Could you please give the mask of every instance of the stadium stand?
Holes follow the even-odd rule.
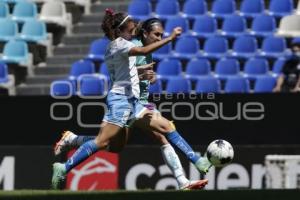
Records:
[[[158,0],[144,0],[120,1],[112,3],[108,1],[92,1],[66,0],[52,2],[41,0],[28,1],[37,4],[37,11],[36,24],[41,24],[40,20],[44,21],[47,30],[50,24],[58,22],[60,26],[66,29],[66,33],[58,43],[53,42],[55,36],[49,38],[49,33],[41,29],[40,31],[28,28],[26,22],[22,28],[17,24],[10,27],[17,27],[16,31],[9,32],[5,29],[0,31],[0,36],[3,46],[9,39],[5,39],[6,35],[12,34],[11,39],[19,38],[26,42],[29,47],[29,52],[33,54],[34,65],[40,65],[45,67],[32,67],[34,73],[26,77],[26,83],[17,86],[17,94],[49,94],[51,81],[68,77],[72,64],[82,59],[87,59],[94,62],[96,75],[100,71],[103,61],[103,53],[108,42],[104,43],[100,26],[101,20],[103,16],[102,12],[107,6],[119,11],[128,11],[132,16],[136,14],[143,18],[156,16],[162,18],[165,24],[166,36],[178,22],[184,25],[185,34],[174,43],[163,47],[153,54],[154,60],[158,62],[157,67],[167,58],[174,58],[179,59],[184,77],[193,81],[209,68],[204,67],[200,69],[187,65],[191,59],[209,59],[211,74],[216,72],[216,63],[221,59],[237,59],[240,64],[240,71],[245,74],[246,62],[255,58],[266,58],[269,66],[267,73],[271,74],[276,77],[280,71],[273,72],[276,65],[281,62],[281,58],[291,55],[289,48],[289,38],[297,36],[300,29],[297,25],[297,8],[300,4],[295,1],[265,0],[217,0],[213,1],[201,0]],[[17,3],[1,1],[0,6],[0,21],[7,19],[11,21],[13,12]],[[32,47],[30,43],[35,41],[44,38],[44,45],[47,49],[46,60],[40,59],[36,62],[36,47]],[[77,23],[72,22],[72,16],[67,6],[71,2],[78,6],[84,7],[84,12]],[[193,40],[192,45],[182,45],[188,40]],[[143,9],[138,10],[142,4],[147,6]],[[50,15],[58,16],[51,19]],[[31,29],[32,33],[25,33]],[[53,9],[56,5],[58,9]],[[48,36],[46,40],[44,35]]]

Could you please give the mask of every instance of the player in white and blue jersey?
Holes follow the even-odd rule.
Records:
[[[126,124],[130,118],[138,118],[135,124],[144,130],[155,131],[166,136],[171,143],[176,146],[187,156],[189,160],[193,162],[200,171],[206,172],[211,164],[203,162],[203,158],[198,156],[174,128],[169,121],[143,106],[139,99],[140,94],[139,81],[137,71],[135,67],[136,59],[136,55],[145,55],[152,52],[168,42],[176,38],[181,32],[180,28],[175,29],[170,37],[163,39],[144,47],[137,47],[131,42],[130,42],[134,28],[134,24],[128,16],[119,13],[111,16],[107,15],[104,20],[103,29],[106,34],[112,41],[109,46],[105,57],[105,61],[108,67],[113,83],[112,89],[110,91],[107,98],[108,108],[109,111],[105,114],[104,120],[105,124],[98,135],[95,140],[89,141],[83,144],[65,164],[58,163],[54,164],[54,173],[52,181],[54,188],[56,188],[67,172],[84,160],[90,155],[99,150],[103,150],[107,148],[111,140],[118,135],[121,130]],[[149,116],[152,123],[146,124]]]

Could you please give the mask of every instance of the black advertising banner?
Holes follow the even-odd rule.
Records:
[[[300,155],[300,146],[247,146],[233,146],[235,155],[233,162],[222,168],[211,168],[209,173],[206,176],[210,183],[204,188],[209,190],[216,189],[233,189],[244,188],[261,189],[266,188],[266,169],[264,163],[265,156],[270,154],[293,155]],[[138,189],[153,189],[160,190],[176,188],[177,184],[170,171],[163,161],[159,147],[143,147],[139,148],[133,147],[131,148],[126,148],[124,152],[120,154],[120,175],[119,180],[120,188],[133,190]],[[186,158],[180,155],[180,160],[181,160],[186,173],[186,177],[192,180],[197,180],[201,178],[200,174],[192,164],[188,162]],[[195,151],[203,152],[204,148],[196,148],[200,146],[196,146]],[[283,180],[279,178],[275,180],[279,185]],[[300,161],[298,161],[298,167],[300,167]],[[300,177],[300,170],[297,175]]]
[[[54,160],[53,151],[51,147],[33,146],[0,146],[0,189],[8,190],[17,189],[49,189],[51,184],[52,168],[52,164]]]
[[[196,96],[191,94],[189,95],[180,94],[175,96],[163,95],[153,95],[150,99],[157,107],[163,115],[174,122],[179,132],[190,142],[194,145],[204,145],[216,138],[223,138],[231,141],[236,144],[299,144],[299,130],[298,126],[299,122],[298,116],[300,111],[300,95],[296,94],[238,94],[200,95]],[[84,99],[79,97],[75,97],[66,99],[56,99],[49,96],[29,97],[0,97],[0,114],[1,126],[0,130],[6,138],[0,141],[0,145],[53,145],[63,130],[71,130],[78,134],[91,135],[96,135],[99,130],[99,124],[101,123],[106,106],[105,99]],[[137,134],[132,134],[129,144],[152,144],[154,143],[139,130],[132,130]],[[9,134],[3,131],[9,129]]]
[[[129,145],[119,155],[105,152],[96,153],[80,165],[72,170],[68,175],[66,189],[77,190],[126,189],[126,190],[147,189],[161,190],[168,189],[175,189],[177,184],[166,164],[164,163],[159,146],[137,146]],[[50,146],[0,146],[0,189],[8,190],[19,189],[50,189],[52,170],[52,164],[55,160]],[[259,189],[266,188],[266,168],[264,164],[264,160],[265,156],[270,154],[293,155],[300,155],[300,146],[293,146],[289,145],[281,146],[238,146],[233,144],[235,156],[232,163],[222,168],[212,168],[206,177],[209,179],[209,183],[206,187],[207,190],[218,189],[248,188]],[[186,158],[179,154],[187,179],[196,180],[201,178],[199,173],[192,164],[188,162]],[[206,146],[194,146],[194,149],[199,152],[203,152]],[[279,183],[283,181],[280,176],[274,180]],[[300,178],[300,170],[294,175]],[[298,161],[296,168],[300,168],[300,161]],[[57,159],[67,160],[61,157]]]

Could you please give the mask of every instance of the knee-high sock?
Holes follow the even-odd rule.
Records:
[[[94,140],[90,140],[92,141],[89,141],[80,146],[74,154],[69,158],[65,164],[65,165],[67,172],[68,172],[73,168],[75,167],[83,161],[87,159],[89,156],[93,154],[99,150],[99,148],[96,144]]]
[[[198,160],[200,157],[200,156],[196,154],[188,143],[181,137],[179,133],[176,130],[166,134],[166,136],[168,140],[172,145],[177,147],[191,162],[195,164]]]
[[[188,184],[189,182],[189,180],[185,177],[184,173],[183,168],[179,159],[179,158],[174,149],[170,144],[166,144],[162,146],[161,145],[161,150],[163,158],[165,162],[172,172],[176,179],[180,188]]]
[[[75,147],[79,147],[80,146],[86,142],[92,140],[93,140],[97,137],[95,136],[89,136],[79,135],[71,141],[70,142],[71,145]]]

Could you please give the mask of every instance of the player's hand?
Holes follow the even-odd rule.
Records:
[[[181,27],[178,27],[174,28],[172,33],[171,36],[170,36],[172,40],[176,39],[177,37],[181,35],[182,31],[182,28]]]
[[[138,69],[139,70],[143,71],[148,70],[153,70],[153,65],[154,67],[155,62],[154,62],[144,65],[139,66]]]
[[[149,80],[152,84],[152,80],[154,83],[156,79],[156,73],[152,70],[146,70],[144,73],[144,80]]]

